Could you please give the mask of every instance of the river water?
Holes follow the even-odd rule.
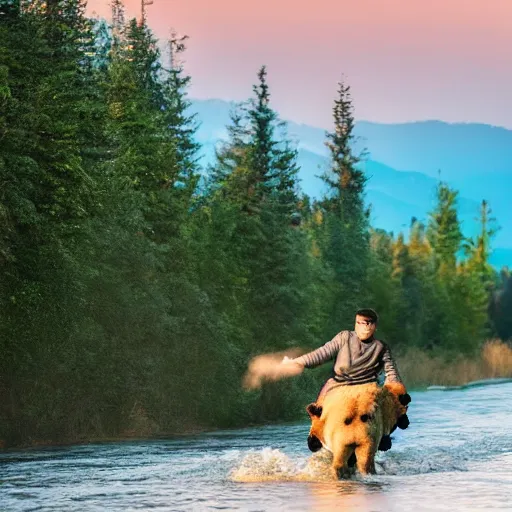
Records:
[[[126,442],[16,451],[0,452],[0,511],[7,511],[201,511],[226,510],[249,511],[432,511],[467,511],[512,510],[512,382],[450,390],[435,390],[411,393],[413,399],[409,409],[410,426],[406,431],[395,430],[392,450],[378,453],[376,475],[335,482],[326,479],[329,456],[323,450],[313,455],[307,448],[308,420],[299,424],[216,432],[170,440]]]

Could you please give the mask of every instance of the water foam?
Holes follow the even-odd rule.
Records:
[[[305,460],[302,456],[294,459],[277,449],[267,448],[258,451],[251,451],[245,454],[239,465],[231,471],[229,478],[235,482],[293,481],[320,481],[333,480],[330,471],[330,466],[332,459],[332,455],[324,449],[314,454]]]
[[[305,458],[303,456],[291,457],[279,450],[266,447],[258,451],[254,450],[245,453],[239,463],[230,472],[229,479],[234,482],[243,482],[248,483],[272,481],[276,482],[297,481],[323,482],[333,480],[331,469],[332,454],[324,449]],[[355,474],[351,479],[371,479],[381,476],[409,476],[430,473],[439,473],[457,471],[467,471],[471,455],[464,450],[423,450],[378,454],[376,460],[376,475],[365,477]]]

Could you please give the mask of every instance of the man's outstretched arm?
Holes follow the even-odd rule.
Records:
[[[340,331],[334,338],[317,349],[308,353],[293,359],[289,359],[288,362],[292,362],[300,365],[306,368],[314,368],[334,358],[337,354],[341,347],[343,342],[342,338],[342,334]]]

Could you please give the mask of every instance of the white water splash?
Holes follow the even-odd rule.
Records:
[[[324,449],[312,455],[306,459],[300,457],[293,459],[278,449],[267,448],[257,451],[251,451],[245,455],[238,466],[231,471],[230,477],[231,481],[242,482],[283,481],[321,481],[332,480],[330,466],[332,459],[332,455]]]

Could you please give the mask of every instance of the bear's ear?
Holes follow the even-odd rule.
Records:
[[[314,417],[320,417],[322,413],[322,409],[323,410],[321,406],[316,405],[316,403],[310,403],[306,408],[306,410],[311,418]]]

